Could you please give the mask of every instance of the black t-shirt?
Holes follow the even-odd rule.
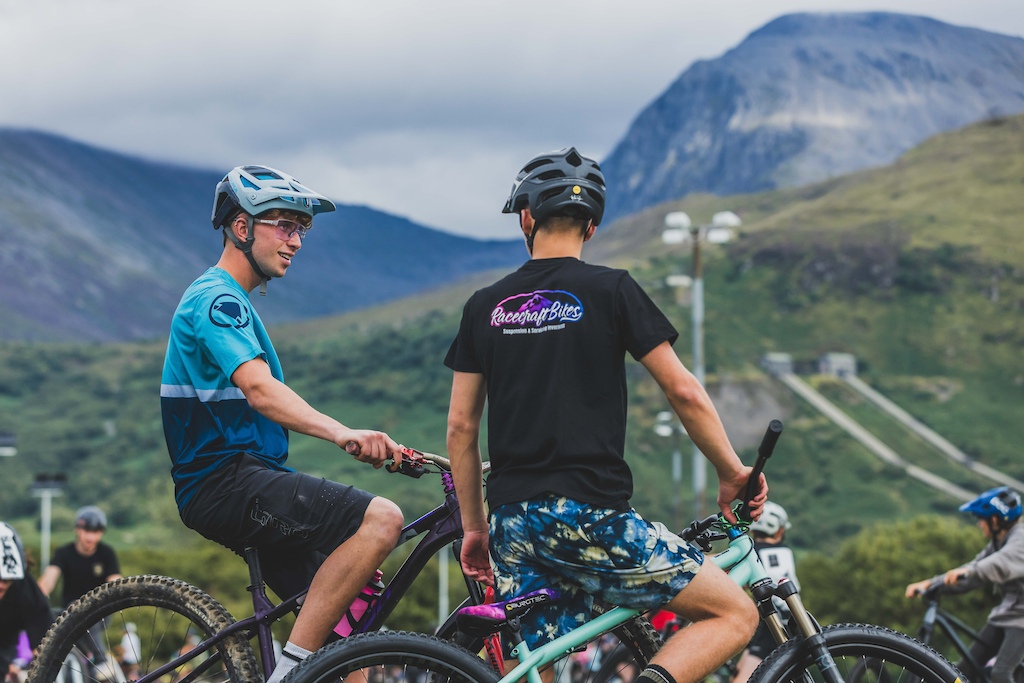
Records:
[[[104,583],[109,575],[120,574],[119,564],[114,549],[102,542],[98,542],[96,553],[90,556],[83,556],[78,553],[73,543],[62,546],[55,551],[50,563],[61,570],[63,579],[63,592],[62,605],[66,606],[86,593]]]
[[[5,594],[0,600],[0,674],[6,674],[9,665],[16,655],[18,638],[21,631],[27,631],[30,647],[37,648],[51,623],[51,613],[49,603],[30,574],[26,574],[24,578],[12,582]]]
[[[627,271],[586,264],[574,258],[532,259],[511,275],[475,293],[465,306],[459,332],[444,361],[454,371],[484,374],[488,401],[488,450],[492,469],[486,487],[491,509],[549,492],[597,505],[626,509],[633,490],[631,473],[624,459],[627,394],[625,376],[625,352],[639,360],[664,341],[674,342],[678,333]]]

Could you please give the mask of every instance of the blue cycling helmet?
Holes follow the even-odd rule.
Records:
[[[1022,516],[1022,505],[1020,495],[1008,487],[1003,486],[994,488],[984,492],[974,499],[963,504],[958,509],[962,512],[967,512],[984,519],[994,516],[998,518],[1004,523],[1012,523]]]

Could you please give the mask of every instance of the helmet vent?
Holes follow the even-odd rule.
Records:
[[[540,173],[535,178],[540,181],[546,181],[565,177],[565,173],[563,171],[556,169],[551,170]]]
[[[520,175],[523,176],[544,165],[553,163],[551,159],[545,158],[541,158],[529,164],[521,170]]]
[[[557,196],[563,192],[564,188],[559,187],[550,189],[543,192],[538,196],[537,204],[540,205],[546,201],[552,198]]]
[[[573,148],[565,158],[566,162],[573,166],[579,167],[583,162],[581,156]]]

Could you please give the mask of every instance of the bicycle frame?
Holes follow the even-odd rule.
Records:
[[[918,638],[922,643],[929,645],[936,625],[951,642],[964,660],[977,672],[981,674],[985,683],[990,683],[991,677],[984,668],[984,663],[979,663],[970,652],[970,648],[959,635],[958,631],[963,633],[970,637],[972,641],[983,642],[980,632],[956,616],[941,609],[937,598],[933,598],[928,604]]]
[[[427,563],[438,551],[462,538],[463,533],[458,501],[450,472],[440,471],[445,498],[443,503],[403,528],[398,542],[400,546],[424,534],[379,597],[370,607],[355,629],[354,633],[375,631],[381,627]],[[142,677],[136,683],[150,683],[209,650],[228,637],[241,631],[247,634],[248,639],[257,638],[261,663],[266,675],[275,668],[275,660],[272,647],[271,624],[298,607],[306,595],[306,591],[287,599],[275,606],[268,597],[260,569],[256,549],[246,547],[246,560],[249,568],[250,582],[254,612],[252,616],[238,621],[198,644],[195,648]],[[200,663],[181,683],[188,683],[214,664],[217,658],[211,657]],[[439,456],[430,456],[437,459],[444,460]],[[466,579],[468,588],[471,581]]]

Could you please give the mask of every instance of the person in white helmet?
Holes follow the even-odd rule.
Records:
[[[336,210],[332,202],[286,173],[265,166],[240,166],[230,170],[216,188],[212,216],[213,228],[223,230],[221,258],[186,290],[173,316],[160,387],[162,416],[179,514],[185,525],[241,555],[247,546],[257,547],[266,583],[282,598],[310,588],[270,682],[278,683],[296,663],[321,647],[345,611],[396,544],[404,520],[397,504],[357,488],[294,471],[287,463],[290,430],[329,441],[358,460],[380,468],[390,456],[400,463],[400,446],[382,431],[354,429],[315,409],[284,383],[282,366],[267,331],[248,295],[259,286],[264,294],[268,279],[283,277],[294,264],[317,215]]]
[[[794,555],[791,549],[784,541],[786,533],[791,527],[788,515],[782,506],[772,501],[766,501],[761,517],[751,524],[750,528],[754,541],[754,547],[766,572],[775,583],[785,580],[792,581],[799,590],[799,583],[796,572]],[[763,660],[776,646],[775,640],[763,622],[760,622],[756,632],[739,659],[733,683],[744,683]],[[781,599],[773,598],[784,620],[788,620],[789,611],[786,605]]]
[[[29,572],[21,541],[14,529],[5,522],[0,522],[0,680],[19,680],[24,663],[18,655],[18,644],[21,633],[27,633],[30,649],[37,649],[51,622],[51,614],[48,602]]]

